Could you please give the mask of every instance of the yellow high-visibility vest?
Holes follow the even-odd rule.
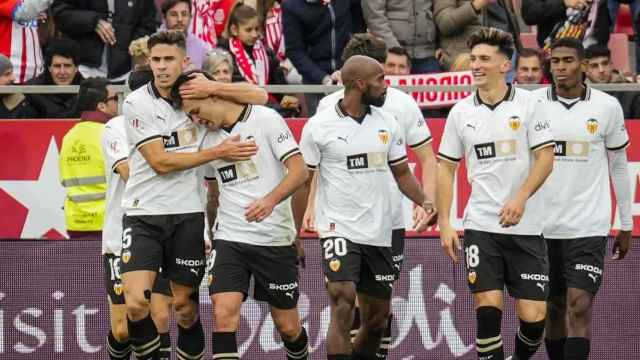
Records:
[[[76,231],[101,231],[103,227],[105,208],[105,198],[107,187],[103,152],[101,146],[102,136],[105,124],[92,121],[80,121],[63,138],[59,160],[61,182],[67,192],[64,207],[67,230]]]

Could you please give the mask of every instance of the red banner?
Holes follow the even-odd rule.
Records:
[[[389,86],[409,86],[432,85],[473,85],[473,78],[470,71],[464,71],[462,72],[450,72],[408,75],[386,76],[385,80]],[[453,105],[470,94],[469,92],[464,92],[458,91],[454,92],[450,91],[417,91],[410,93],[421,108],[434,108],[449,107]]]
[[[65,193],[64,188],[60,185],[58,164],[60,144],[64,135],[73,125],[74,121],[58,120],[18,121],[0,120],[0,143],[5,144],[0,156],[0,212],[0,238],[44,238],[61,239],[66,235],[63,208]],[[634,217],[634,236],[640,236],[640,191],[638,193],[640,165],[640,143],[633,141],[627,151],[629,157],[630,185],[633,197],[632,210]],[[457,184],[455,189],[452,221],[455,227],[461,229],[463,212],[470,193],[470,187],[466,180],[464,162],[460,167]],[[444,119],[429,119],[428,124],[434,137],[433,148],[437,149],[444,125]],[[287,119],[288,123],[297,139],[299,138],[305,119]],[[640,122],[627,120],[627,128],[632,139],[640,138]],[[619,225],[616,209],[612,215],[613,228],[617,229]],[[419,179],[421,169],[417,165],[414,172]],[[409,158],[411,163],[415,165],[415,158],[410,151]],[[432,231],[426,235],[437,235],[437,231]],[[409,213],[405,222],[410,226]]]

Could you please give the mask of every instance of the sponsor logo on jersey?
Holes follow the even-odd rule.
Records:
[[[176,131],[172,132],[169,136],[163,136],[164,146],[166,148],[175,148],[183,146],[195,145],[197,141],[197,127],[188,127],[190,128],[183,129]]]
[[[202,266],[205,265],[203,260],[197,259],[186,259],[176,258],[176,264],[178,265],[192,267]]]
[[[290,133],[286,132],[281,132],[277,138],[277,142],[279,143],[282,143],[286,141],[292,136]]]
[[[226,183],[234,181],[240,179],[249,179],[257,177],[257,168],[255,164],[252,160],[245,160],[247,161],[242,161],[226,166],[217,169],[221,179],[222,183]]]
[[[352,170],[366,169],[373,168],[385,168],[387,163],[387,152],[372,152],[368,153],[351,155],[347,156],[347,169]]]
[[[602,275],[602,269],[601,269],[598,267],[586,264],[576,264],[575,266],[575,270],[580,271],[586,271],[594,273],[600,275]]]
[[[595,119],[590,119],[586,121],[586,128],[589,133],[593,135],[598,131],[598,121]]]
[[[121,255],[122,260],[124,263],[128,263],[131,258],[131,254],[130,251],[123,251]]]
[[[477,144],[474,145],[474,149],[478,160],[482,160],[495,158],[500,157],[512,156],[516,154],[517,146],[516,140],[502,140],[504,141],[499,141],[487,143]]]
[[[470,284],[474,284],[476,282],[477,278],[477,273],[474,271],[470,271],[468,274],[468,281]]]
[[[547,121],[544,122],[540,121],[538,122],[537,122],[534,128],[535,131],[541,131],[549,128],[550,126],[549,122]]]
[[[393,274],[389,274],[385,275],[381,274],[376,274],[375,276],[375,280],[381,282],[385,281],[386,282],[391,281],[395,281],[395,275]]]
[[[522,273],[521,275],[521,279],[525,280],[540,281],[549,281],[549,277],[547,275],[541,274],[536,274]]]
[[[520,128],[521,124],[521,119],[517,116],[513,116],[509,118],[509,126],[513,131],[517,131]]]
[[[117,283],[113,285],[114,293],[118,296],[120,296],[122,294],[123,290],[123,285],[121,283]]]
[[[378,137],[381,142],[386,145],[387,144],[389,143],[389,139],[390,137],[389,132],[383,129],[380,129],[378,132]]]
[[[298,283],[296,282],[292,282],[294,283],[282,284],[269,283],[269,288],[270,290],[289,291],[298,288]]]
[[[341,261],[337,259],[333,259],[329,262],[329,266],[332,271],[335,272],[339,271],[339,270],[341,266]]]
[[[589,142],[583,141],[555,141],[554,152],[555,156],[563,156],[584,157],[588,156],[589,152],[590,146]]]

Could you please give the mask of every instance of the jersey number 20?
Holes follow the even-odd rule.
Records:
[[[345,238],[328,238],[323,243],[324,253],[325,259],[329,259],[334,257],[334,252],[336,256],[343,256],[347,254],[347,246]]]

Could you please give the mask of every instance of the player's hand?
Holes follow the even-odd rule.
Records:
[[[526,203],[526,199],[521,196],[517,195],[516,196],[507,201],[507,202],[500,211],[499,214],[500,218],[499,222],[502,227],[508,227],[513,226],[518,224],[521,219],[524,212],[525,207]]]
[[[107,20],[100,19],[96,25],[95,31],[104,43],[110,45],[115,45],[116,41],[115,33],[114,29],[111,24]]]
[[[614,260],[620,260],[624,259],[630,247],[631,237],[631,231],[619,231],[618,235],[616,236],[612,250],[613,255],[612,258]]]
[[[304,216],[303,214],[302,230],[306,232],[316,232],[315,225],[315,210],[309,207],[305,210]]]
[[[276,204],[277,203],[268,196],[264,197],[259,199],[250,204],[246,209],[245,213],[245,217],[248,222],[261,222],[271,214]]]
[[[437,221],[437,213],[433,207],[426,209],[421,206],[414,206],[413,215],[413,227],[416,232],[421,232],[425,231],[430,227],[434,225]]]
[[[458,235],[456,230],[450,226],[444,226],[440,225],[440,232],[441,246],[446,255],[448,255],[456,264],[458,261],[457,252],[462,249]]]
[[[239,136],[241,135],[237,134],[226,139],[220,144],[217,147],[221,154],[222,159],[230,162],[246,160],[250,159],[250,157],[256,154],[258,149],[257,145],[252,141],[241,141]]]
[[[208,257],[212,249],[213,233],[211,229],[207,229],[208,237],[209,238],[205,238],[205,253],[207,257]]]
[[[216,82],[208,79],[201,73],[195,73],[190,76],[190,80],[181,85],[179,89],[180,94],[183,99],[203,99],[215,95],[215,89],[219,86]]]
[[[298,237],[297,236],[295,242],[294,240],[294,245],[296,249],[297,255],[298,263],[303,269],[306,268],[306,260],[304,248],[302,242],[302,240]]]

